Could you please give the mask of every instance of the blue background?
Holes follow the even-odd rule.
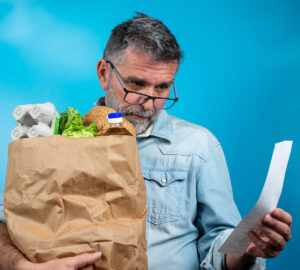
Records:
[[[230,170],[235,200],[243,217],[251,210],[259,196],[264,183],[275,143],[287,139],[294,140],[292,152],[279,205],[293,215],[293,239],[288,243],[287,247],[277,258],[268,260],[268,269],[297,269],[298,242],[300,234],[300,221],[299,170],[297,166],[300,160],[300,129],[299,125],[300,105],[300,1],[156,1],[35,1],[0,1],[0,121],[1,125],[0,140],[0,193],[4,190],[7,159],[7,145],[11,142],[10,132],[16,125],[11,113],[18,104],[53,102],[60,112],[70,106],[76,107],[83,115],[92,107],[95,100],[104,94],[100,87],[96,73],[96,64],[101,57],[112,28],[119,23],[132,17],[137,10],[160,19],[171,29],[185,53],[185,58],[176,77],[176,82],[180,101],[169,113],[189,121],[205,126],[215,134],[222,144]]]

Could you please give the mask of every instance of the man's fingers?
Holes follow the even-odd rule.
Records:
[[[288,224],[281,221],[276,218],[272,217],[271,215],[267,214],[263,219],[263,223],[269,227],[274,230],[283,237],[285,241],[286,241],[290,240],[291,236],[291,229],[289,225]]]
[[[247,251],[251,254],[255,255],[256,254],[266,258],[273,258],[277,256],[280,251],[284,249],[287,241],[291,239],[291,230],[292,218],[290,214],[282,210],[283,209],[276,208],[271,214],[267,214],[258,224],[261,231],[261,236],[257,235],[254,231],[249,231],[248,234],[249,237],[252,242]]]
[[[250,239],[261,252],[263,255],[262,257],[267,258],[273,258],[277,256],[278,252],[276,251],[271,247],[257,235],[254,231],[250,230],[248,233],[248,235]]]
[[[282,222],[286,224],[290,227],[291,227],[292,221],[292,216],[290,214],[279,208],[277,208],[272,211],[271,215]]]
[[[257,257],[264,257],[264,255],[260,249],[256,247],[254,243],[251,243],[247,249],[246,252],[251,255]]]
[[[82,254],[68,259],[70,260],[69,263],[73,265],[75,269],[84,267],[91,264],[95,263],[98,259],[99,260],[102,255],[102,253],[101,252],[98,252],[94,253],[88,253]]]
[[[263,224],[265,223],[261,222],[259,223],[259,227],[261,231],[267,238],[270,243],[274,246],[275,250],[280,251],[284,249],[285,247],[286,242],[282,235],[278,233],[269,227]]]

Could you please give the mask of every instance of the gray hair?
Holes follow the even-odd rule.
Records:
[[[183,57],[183,54],[174,35],[170,31],[160,20],[153,18],[142,13],[136,12],[137,16],[118,25],[113,29],[105,49],[103,59],[112,61],[116,65],[121,63],[124,52],[127,48],[131,48],[135,50],[138,50],[148,55],[155,62],[167,62],[176,60],[179,66],[180,62]]]

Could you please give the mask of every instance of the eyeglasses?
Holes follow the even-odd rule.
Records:
[[[124,84],[121,79],[116,69],[112,63],[110,61],[106,60],[107,63],[109,63],[113,71],[121,86],[125,93],[124,100],[127,103],[134,105],[141,105],[145,103],[149,100],[152,100],[154,108],[159,109],[170,109],[178,100],[175,84],[174,79],[172,83],[174,89],[175,97],[176,98],[167,98],[150,96],[136,91],[132,91],[125,88]]]

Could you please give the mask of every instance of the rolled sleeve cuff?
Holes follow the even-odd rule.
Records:
[[[201,263],[200,267],[201,269],[214,270],[227,270],[225,266],[225,254],[218,252],[218,250],[233,230],[234,229],[227,229],[220,233],[214,240],[207,255]],[[255,264],[254,264],[248,269],[251,270],[265,270],[265,259],[263,258],[257,257],[256,260]]]

